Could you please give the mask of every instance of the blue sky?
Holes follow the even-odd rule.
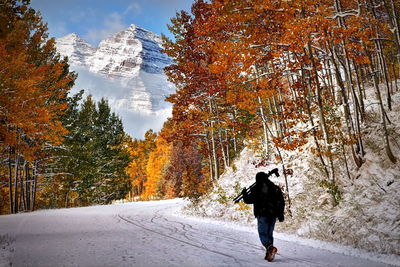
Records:
[[[50,36],[58,38],[73,32],[77,34],[93,45],[97,45],[100,41],[110,35],[126,28],[131,24],[135,24],[146,29],[159,34],[163,33],[170,37],[166,24],[170,24],[170,18],[174,17],[177,11],[184,10],[189,10],[194,0],[31,0],[31,5],[35,10],[40,11],[45,21],[48,25]]]

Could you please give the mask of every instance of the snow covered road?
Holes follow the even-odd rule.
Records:
[[[269,263],[263,259],[264,253],[257,236],[256,229],[243,227],[234,227],[218,223],[212,223],[208,220],[188,218],[178,214],[179,207],[184,204],[182,200],[153,201],[69,209],[39,211],[31,213],[3,216],[0,217],[0,235],[7,235],[10,245],[0,244],[0,266],[8,266],[7,260],[14,266],[361,266],[390,266],[375,261],[344,255],[291,242],[276,239],[275,243],[279,250],[275,262]]]

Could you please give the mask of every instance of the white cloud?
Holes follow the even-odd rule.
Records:
[[[117,13],[116,14],[115,12],[108,15],[103,22],[102,28],[100,29],[90,29],[86,31],[88,32],[84,35],[84,39],[93,44],[97,45],[98,42],[110,36],[111,35],[116,33],[128,27],[127,26],[123,21],[123,17]]]
[[[127,15],[129,13],[140,14],[142,12],[142,8],[139,3],[135,2],[132,3],[127,7],[123,13],[125,15]]]
[[[49,37],[54,37],[59,38],[64,36],[70,33],[65,22],[59,22],[57,23],[53,23],[53,24],[48,26],[50,35]]]
[[[135,112],[126,110],[116,110],[116,112],[122,119],[126,133],[128,133],[131,137],[140,139],[144,139],[144,135],[150,128],[157,133],[162,127],[167,118],[171,117],[172,111],[172,107],[167,109],[159,110],[155,112],[150,114],[146,113]]]
[[[146,131],[150,129],[157,131],[161,130],[163,124],[172,113],[172,107],[167,104],[164,109],[158,110],[153,113],[134,111],[114,104],[120,99],[127,97],[126,88],[121,86],[120,82],[107,79],[99,74],[90,72],[83,67],[71,66],[72,69],[78,73],[78,78],[76,81],[74,86],[71,91],[71,95],[76,93],[83,89],[85,90],[84,98],[90,93],[96,101],[99,101],[102,97],[108,100],[112,109],[122,120],[124,126],[125,132],[134,138],[143,139]]]
[[[95,11],[92,9],[83,9],[81,10],[70,10],[68,17],[69,21],[74,24],[80,24],[86,22],[95,21],[97,17]]]

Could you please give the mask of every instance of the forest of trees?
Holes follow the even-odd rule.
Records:
[[[78,74],[69,71],[68,58],[61,58],[56,52],[53,39],[48,39],[47,29],[39,13],[29,7],[29,0],[3,0],[0,7],[0,214],[13,213],[41,208],[68,207],[95,204],[106,204],[118,199],[153,199],[177,197],[196,198],[209,190],[244,147],[251,147],[262,155],[260,162],[276,161],[287,167],[283,151],[295,150],[299,153],[313,154],[318,160],[325,177],[321,178],[335,200],[339,202],[336,162],[347,168],[341,172],[351,178],[350,166],[361,167],[365,160],[363,131],[370,109],[366,102],[373,102],[380,110],[381,141],[389,160],[394,164],[399,161],[392,148],[394,140],[388,110],[392,109],[392,94],[399,91],[396,81],[400,76],[400,39],[399,24],[400,2],[393,0],[228,0],[194,1],[191,12],[179,11],[168,26],[175,39],[163,37],[164,51],[175,62],[164,70],[169,79],[178,90],[166,99],[173,104],[173,113],[158,134],[149,129],[142,140],[133,140],[125,134],[121,120],[112,112],[106,100],[96,102],[89,95],[83,100],[83,92],[71,96],[70,91]]]
[[[171,124],[166,122],[163,129],[158,135],[151,130],[146,133],[144,140],[135,140],[128,143],[128,145],[132,160],[129,164],[127,171],[132,183],[132,190],[129,195],[128,200],[137,197],[141,199],[154,199],[180,197],[198,198],[203,193],[211,186],[207,174],[204,174],[203,157],[196,144],[184,144],[181,140],[171,141],[168,139],[171,135],[170,131]]]
[[[69,95],[77,75],[69,70],[68,58],[62,59],[56,51],[54,39],[48,39],[47,28],[39,13],[29,7],[29,1],[19,1],[7,0],[0,3],[0,214],[31,211],[37,208],[52,208],[78,206],[98,203],[103,204],[122,198],[130,191],[130,180],[125,170],[131,160],[127,147],[129,137],[125,134],[121,120],[112,112],[106,100],[102,100],[97,103],[89,96],[82,102],[83,91],[73,96]]]
[[[399,77],[400,49],[399,16],[400,2],[392,0],[306,0],[302,1],[254,0],[247,1],[237,0],[196,0],[192,6],[191,14],[182,10],[172,19],[168,29],[174,34],[174,40],[164,37],[164,51],[174,60],[174,64],[164,69],[170,81],[176,85],[178,91],[166,99],[173,104],[173,117],[169,120],[167,133],[163,138],[169,142],[173,151],[176,147],[195,148],[199,155],[202,171],[193,173],[189,180],[216,181],[225,168],[232,164],[232,160],[246,145],[258,149],[262,156],[261,162],[275,160],[282,163],[284,170],[287,163],[281,151],[296,150],[300,153],[312,153],[317,157],[323,170],[322,184],[327,188],[337,202],[340,198],[336,181],[339,171],[351,178],[349,169],[351,165],[359,167],[366,161],[362,129],[370,108],[364,103],[372,100],[380,109],[381,141],[388,158],[394,165],[398,160],[391,149],[394,140],[387,111],[392,109],[392,93],[399,91],[396,81]],[[171,156],[166,166],[177,166]],[[335,162],[339,162],[347,169],[337,170]],[[369,94],[367,88],[373,88],[374,94]]]

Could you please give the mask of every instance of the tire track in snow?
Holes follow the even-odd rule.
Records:
[[[231,255],[205,247],[204,245],[200,245],[194,244],[188,241],[183,240],[163,233],[158,231],[154,230],[142,225],[134,220],[126,218],[118,214],[118,217],[122,220],[128,223],[136,226],[145,230],[162,236],[190,246],[210,252],[216,254],[227,257],[233,260],[240,266],[245,266],[240,262],[242,262],[253,263],[245,260],[239,259],[238,259]]]
[[[213,231],[206,230],[205,232],[199,229],[195,229],[192,225],[174,220],[170,220],[159,213],[163,210],[157,210],[154,215],[150,220],[150,222],[160,228],[168,230],[172,234],[178,234],[184,237],[187,241],[182,240],[163,233],[161,233],[153,229],[151,231],[173,239],[177,241],[185,241],[183,242],[189,244],[192,246],[213,252],[217,252],[222,255],[227,256],[227,254],[210,249],[202,242],[200,242],[198,238],[196,238],[195,234],[199,234],[203,237],[209,237],[210,242],[218,241],[218,239],[223,240],[227,240],[231,244],[235,245],[239,243],[252,248],[257,251],[261,251],[265,252],[264,249],[257,245],[242,240],[220,235]],[[277,253],[280,257],[302,265],[300,266],[340,266],[338,265],[333,265],[325,263],[322,263],[300,258],[296,258],[287,256],[285,254]],[[125,217],[118,213],[118,217],[126,222],[127,220],[132,221],[129,223],[135,222],[135,225],[146,230],[150,230],[143,224],[149,222],[145,220],[134,220],[129,216]],[[157,222],[157,220],[162,220],[168,223],[173,229],[164,225],[161,222]],[[169,223],[180,224],[182,231],[179,231],[178,228]],[[243,252],[243,248],[240,248],[238,252]],[[188,236],[188,232],[192,236],[190,237]]]
[[[214,241],[217,238],[224,240],[228,240],[229,242],[233,244],[237,244],[239,243],[245,245],[246,247],[250,247],[258,251],[262,251],[265,252],[264,248],[260,246],[238,239],[226,236],[224,236],[220,235],[215,232],[211,231],[205,231],[207,232],[202,231],[201,233],[202,235],[206,235],[213,238]],[[280,257],[296,262],[306,264],[306,266],[341,266],[339,265],[332,265],[327,263],[323,263],[309,260],[301,258],[297,258],[286,256],[285,254],[277,253]],[[169,220],[164,217],[163,218],[165,221],[170,222],[176,223],[181,225],[183,230],[185,231],[184,235],[188,240],[193,241],[195,241],[187,236],[186,232],[188,232],[187,228],[191,228],[189,229],[192,230],[199,232],[201,231],[199,229],[195,229],[192,225],[176,221]]]
[[[287,256],[284,254],[278,253],[275,255],[278,255],[282,257],[296,262],[303,263],[307,264],[307,266],[339,266],[337,265],[332,265],[330,264],[317,262],[305,259],[299,258],[295,258]],[[264,249],[257,245],[241,240],[225,236],[223,236],[219,235],[214,232],[208,232],[209,235],[216,236],[219,238],[227,240],[230,240],[236,243],[238,243],[251,247],[255,249],[264,251]]]
[[[254,251],[265,251],[262,247],[258,245],[238,239],[230,237],[225,235],[221,235],[216,231],[205,229],[197,229],[190,224],[166,218],[162,213],[165,213],[165,208],[161,210],[157,208],[150,218],[133,219],[131,213],[128,215],[124,215],[120,214],[116,215],[117,219],[136,226],[143,229],[188,245],[217,254],[231,258],[241,266],[244,266],[240,262],[244,262],[253,264],[255,263],[246,260],[240,259],[226,253],[213,249],[208,248],[204,243],[213,243],[217,242],[227,246],[232,253],[242,253],[246,254],[243,247],[238,247],[237,244],[242,244],[247,248],[252,248],[247,253],[254,253]],[[297,266],[340,266],[327,263],[323,263],[302,258],[287,256],[287,253],[277,253],[281,259],[276,259],[277,264],[281,260],[285,260]],[[156,227],[161,229],[152,229],[152,227],[147,224],[150,223]],[[171,236],[173,235],[180,235],[182,238]],[[166,230],[170,233],[164,233],[162,229]],[[180,229],[175,225],[172,224],[178,224]],[[221,242],[221,240],[229,241],[227,242]],[[150,206],[154,208],[158,206]],[[233,244],[235,246],[228,247]],[[249,264],[245,264],[246,267]]]
[[[172,231],[172,233],[178,233],[178,228],[172,225],[168,225],[172,227],[172,229],[171,229],[167,227],[163,224],[157,223],[156,220],[158,219],[162,219],[166,221],[168,221],[161,215],[159,215],[160,211],[161,210],[157,210],[152,218],[151,218],[150,222],[162,228]]]
[[[197,240],[193,240],[195,239],[189,237],[188,234],[189,230],[186,228],[190,228],[190,230],[193,230],[193,227],[191,225],[176,221],[169,220],[165,217],[162,216],[161,218],[166,222],[172,224],[170,223],[175,223],[181,226],[182,231],[180,232],[179,233],[181,235],[187,239],[189,241],[193,242],[197,242],[201,244],[201,246],[207,247],[206,246]],[[176,227],[177,231],[178,234],[178,229]]]

